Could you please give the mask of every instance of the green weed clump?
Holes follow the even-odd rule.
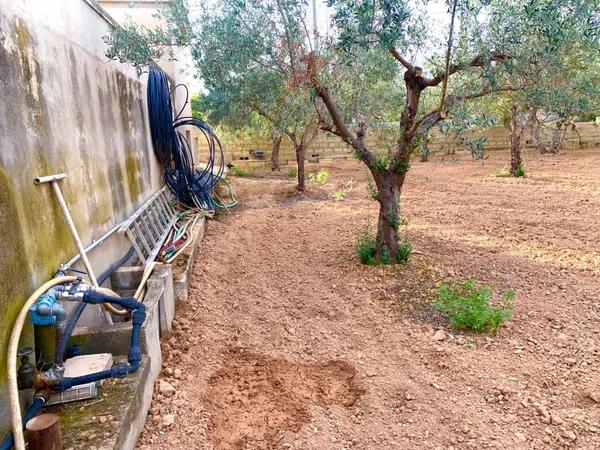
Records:
[[[369,230],[365,230],[359,234],[356,246],[356,253],[362,264],[372,265],[398,263],[403,263],[408,261],[412,251],[412,247],[410,243],[406,242],[401,242],[399,245],[399,249],[396,255],[391,258],[389,254],[385,253],[379,258],[376,255],[376,238],[371,234]]]
[[[514,177],[526,177],[526,173],[523,165],[521,164],[517,166]]]
[[[249,171],[246,170],[242,168],[235,167],[231,167],[229,170],[229,173],[234,176],[239,177],[246,177],[250,175]]]
[[[332,193],[331,192],[330,197],[335,201],[341,201],[345,199],[345,193],[342,191],[336,191]]]
[[[438,295],[434,303],[435,308],[447,314],[453,328],[460,330],[467,329],[477,332],[496,334],[498,328],[502,322],[510,317],[514,308],[510,301],[516,292],[511,289],[492,301],[492,292],[488,285],[476,283],[472,278],[465,281],[455,281],[451,283],[442,283],[438,289]]]
[[[313,173],[309,174],[309,180],[322,184],[324,184],[329,180],[331,175],[330,174],[327,170],[321,169],[317,174]]]
[[[297,176],[297,170],[296,168],[292,168],[288,170],[288,176],[291,178],[296,178]]]

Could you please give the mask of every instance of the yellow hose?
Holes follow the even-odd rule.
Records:
[[[25,444],[22,426],[22,417],[19,399],[17,380],[17,352],[21,333],[30,307],[47,291],[54,286],[75,281],[78,277],[70,276],[63,276],[48,281],[35,291],[24,304],[13,326],[9,342],[7,368],[8,366],[8,384],[9,404],[11,415],[11,422],[15,445],[15,450],[25,450]]]
[[[156,262],[151,262],[147,264],[145,269],[139,286],[134,294],[134,299],[140,300],[144,290],[147,281],[156,267],[160,264]]]

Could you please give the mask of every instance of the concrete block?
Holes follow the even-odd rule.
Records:
[[[149,357],[144,356],[139,369],[136,373],[122,379],[111,379],[106,381],[100,390],[99,398],[76,402],[68,404],[49,407],[48,411],[59,415],[65,449],[72,450],[87,450],[93,448],[99,450],[134,450],[139,435],[143,428],[152,399],[153,387],[156,378],[151,374]],[[114,362],[119,363],[126,362],[126,358],[121,356]]]
[[[165,264],[161,264],[156,267],[147,284],[148,289],[145,297],[158,297],[159,320],[160,338],[168,337],[172,329],[172,323],[175,313],[175,297],[174,288],[172,266]]]
[[[111,274],[110,279],[111,289],[116,290],[135,290],[141,282],[144,270],[144,266],[124,266],[126,267],[121,267]]]
[[[178,301],[187,302],[189,294],[189,282],[196,257],[198,246],[204,235],[205,227],[205,218],[202,218],[194,229],[193,236],[193,241],[191,245],[191,250],[189,253],[185,252],[182,256],[184,255],[188,257],[184,270],[180,273],[174,273],[174,284],[173,284],[175,296],[175,300]]]

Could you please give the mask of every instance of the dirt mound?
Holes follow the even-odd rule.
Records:
[[[324,406],[334,404],[349,406],[353,405],[363,392],[354,382],[356,370],[346,362],[336,361],[316,365],[294,363],[279,359],[273,359],[240,350],[232,350],[229,354],[224,366],[209,378],[206,398],[207,408],[213,413],[209,428],[209,435],[216,449],[240,449],[248,447],[270,448],[274,440],[282,431],[297,431],[311,419],[310,410],[313,405]]]

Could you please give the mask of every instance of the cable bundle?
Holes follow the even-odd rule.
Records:
[[[170,231],[157,257],[158,260],[166,263],[170,263],[188,247],[192,241],[194,227],[201,217],[201,214],[196,214],[192,211],[184,211],[179,214],[179,218]]]
[[[215,200],[214,188],[218,181],[222,179],[225,168],[224,157],[220,141],[209,125],[201,120],[191,117],[180,117],[183,109],[174,117],[168,80],[166,75],[161,69],[153,67],[149,72],[147,95],[151,136],[155,153],[163,168],[164,179],[179,203],[188,208],[199,209],[206,214],[212,215],[217,208],[229,208],[237,204],[230,186],[226,184],[229,189],[232,201],[226,205],[220,203]],[[184,126],[192,126],[197,128],[204,136],[207,142],[209,151],[209,158],[205,167],[200,170],[195,169],[191,146],[183,134],[177,129]],[[215,160],[219,152],[219,165],[215,171]],[[187,87],[178,84],[175,88],[182,86],[186,91],[186,105],[188,98]]]

